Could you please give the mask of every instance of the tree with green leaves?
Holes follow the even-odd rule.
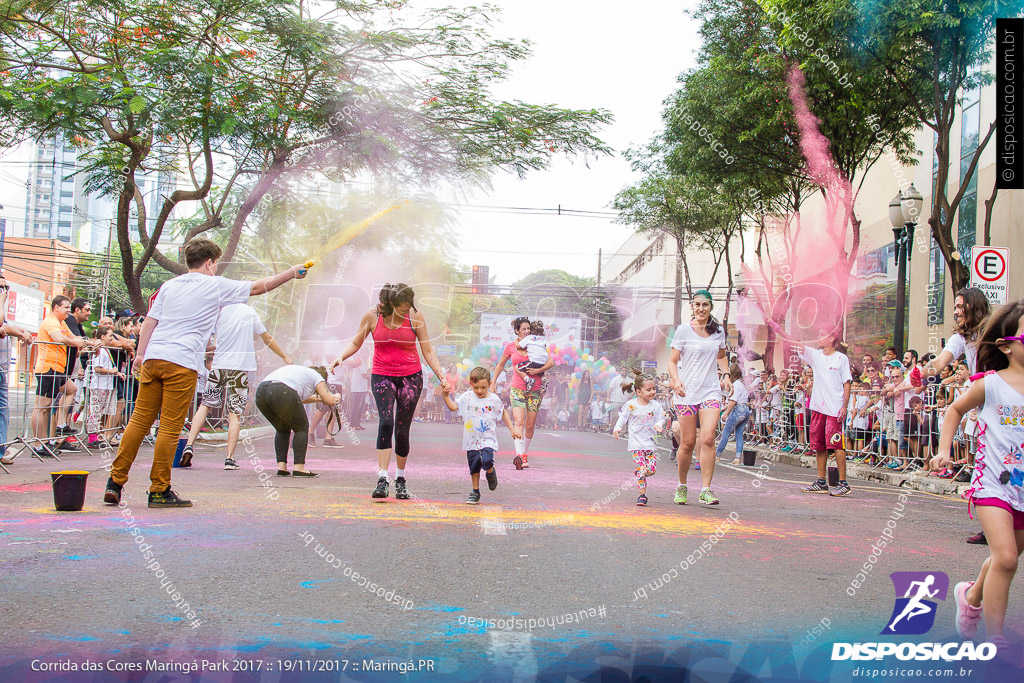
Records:
[[[723,258],[728,256],[729,242],[738,225],[719,188],[697,174],[679,175],[669,172],[664,159],[664,148],[656,141],[643,150],[635,150],[629,154],[633,169],[644,174],[641,180],[619,192],[612,205],[619,211],[618,221],[635,227],[638,233],[666,237],[676,249],[673,325],[678,326],[682,320],[682,299],[684,286],[688,300],[693,297],[693,286],[687,255],[688,250],[706,250],[715,255],[716,273]]]
[[[287,182],[320,178],[343,181],[372,175],[411,186],[436,182],[479,183],[497,168],[522,174],[546,166],[554,155],[583,156],[610,152],[594,132],[611,118],[605,111],[568,109],[493,99],[489,89],[530,53],[527,44],[490,37],[494,6],[429,9],[416,14],[407,3],[389,0],[339,1],[326,16],[313,16],[314,7],[300,0],[182,0],[173,4],[128,0],[10,0],[0,11],[0,132],[6,144],[61,135],[79,147],[87,162],[88,189],[111,196],[123,277],[134,307],[145,304],[139,279],[151,259],[175,273],[185,268],[156,247],[174,228],[173,215],[198,216],[179,237],[188,239],[225,225],[224,267],[231,263],[251,215],[268,213]],[[186,180],[182,187],[148,202],[139,190],[140,175],[158,170]],[[134,207],[143,252],[138,258],[132,253],[129,221]],[[147,217],[155,216],[153,232],[147,230]]]
[[[959,160],[951,157],[955,121],[965,93],[991,82],[993,76],[984,69],[993,59],[993,43],[996,17],[1019,17],[1024,9],[1021,0],[837,0],[826,3],[809,0],[771,0],[792,15],[795,23],[812,16],[818,21],[830,23],[836,32],[845,33],[868,69],[885,71],[892,95],[902,100],[914,120],[909,129],[922,125],[934,132],[934,180],[928,222],[933,237],[949,269],[953,292],[968,285],[970,274],[958,249],[953,230],[960,205],[975,179],[981,157],[995,130],[995,121],[980,135],[974,152]],[[988,224],[996,195],[996,187],[986,203]],[[959,166],[956,190],[950,190],[951,172]]]
[[[856,197],[870,168],[887,154],[894,154],[901,163],[913,162],[912,117],[902,96],[892,94],[884,68],[864,64],[849,36],[837,31],[820,17],[802,16],[799,24],[778,11],[776,0],[704,0],[695,15],[702,20],[702,42],[698,67],[680,77],[682,87],[666,101],[664,138],[668,144],[667,167],[675,174],[699,173],[726,190],[733,204],[758,232],[757,264],[764,287],[758,299],[767,319],[784,320],[793,302],[793,288],[779,276],[780,266],[792,266],[802,251],[804,229],[800,211],[806,199],[820,192],[844,237],[835,240],[835,264],[823,262],[819,265],[846,274],[835,284],[845,307],[846,281],[859,253],[861,223],[855,208]],[[823,139],[828,161],[808,164],[806,145],[812,142],[820,148]],[[826,181],[820,169],[834,167],[833,181]],[[774,345],[774,334],[769,330],[768,357]]]

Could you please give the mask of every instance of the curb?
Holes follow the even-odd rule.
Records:
[[[275,432],[273,426],[267,425],[262,426],[242,428],[239,438],[241,440],[248,438],[255,439],[273,435]],[[226,442],[229,436],[225,430],[224,432],[202,432],[196,443],[207,442]]]
[[[883,483],[894,487],[919,491],[934,494],[960,497],[971,485],[948,480],[914,474],[895,473],[882,469],[868,467],[848,462],[847,467],[848,476],[862,480]],[[752,447],[762,458],[767,451],[773,453],[775,461],[790,465],[809,468],[816,468],[816,457],[809,455],[798,456],[785,452],[769,450],[759,446]]]

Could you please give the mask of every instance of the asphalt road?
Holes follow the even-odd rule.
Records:
[[[465,505],[470,488],[459,425],[415,424],[407,475],[414,500],[372,502],[375,479],[374,431],[357,432],[358,444],[341,434],[343,449],[314,448],[307,461],[319,479],[260,478],[260,467],[275,471],[270,437],[239,446],[237,471],[222,470],[223,448],[200,446],[193,469],[173,471],[174,490],[196,502],[193,509],[151,510],[145,506],[150,451],[141,453],[125,491],[125,510],[102,505],[103,457],[69,456],[61,466],[91,470],[85,510],[77,513],[54,512],[48,472],[62,468],[20,457],[11,475],[0,474],[0,643],[0,680],[175,680],[156,673],[117,671],[126,667],[201,667],[192,680],[680,680],[685,668],[693,680],[857,680],[852,662],[831,662],[832,641],[878,641],[895,603],[891,571],[945,571],[952,583],[975,576],[988,550],[962,540],[978,529],[960,500],[851,480],[853,494],[843,499],[799,493],[811,471],[773,463],[756,469],[720,465],[714,478],[719,507],[696,504],[700,473],[690,472],[691,504],[674,506],[675,464],[664,455],[648,487],[649,507],[638,508],[627,444],[604,435],[538,431],[527,470],[514,471],[508,434],[502,437],[497,491],[483,490],[482,506]],[[928,634],[901,640],[955,641],[951,594]],[[1021,578],[1012,586],[1008,627],[1024,633]],[[1022,680],[977,663],[977,672],[948,680]],[[855,587],[853,583],[883,533],[893,537]],[[63,662],[77,671],[31,671]]]

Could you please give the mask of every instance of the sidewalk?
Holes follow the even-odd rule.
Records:
[[[961,483],[951,480],[928,476],[919,472],[909,473],[894,472],[883,468],[873,468],[865,465],[847,462],[848,477],[887,484],[895,487],[909,489],[929,493],[959,497],[970,487],[970,483]],[[812,455],[799,456],[787,452],[773,451],[762,446],[754,446],[759,458],[763,459],[766,453],[771,452],[775,461],[786,464],[816,469],[816,458]]]

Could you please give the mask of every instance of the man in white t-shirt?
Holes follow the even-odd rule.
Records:
[[[818,479],[802,491],[813,493],[824,493],[834,496],[843,496],[850,493],[850,488],[846,481],[846,461],[843,446],[843,428],[849,402],[852,378],[848,357],[836,349],[837,336],[835,332],[822,329],[819,336],[817,349],[802,345],[800,358],[812,368],[814,379],[809,405],[811,412],[809,440],[811,449],[816,452]],[[834,450],[839,471],[839,483],[830,490],[826,479],[828,455],[828,450]]]
[[[222,308],[217,322],[215,336],[216,348],[202,397],[202,404],[194,416],[186,445],[182,453],[180,467],[190,467],[193,454],[193,447],[211,409],[226,405],[228,416],[228,432],[227,451],[224,466],[225,471],[240,469],[233,457],[240,432],[240,420],[248,401],[248,373],[257,370],[255,336],[259,335],[263,342],[289,366],[292,362],[267,330],[256,311],[246,303],[235,303]]]
[[[189,241],[183,249],[188,272],[161,285],[141,330],[134,367],[140,369],[140,386],[135,409],[124,432],[105,490],[104,503],[112,505],[120,504],[122,490],[143,439],[159,415],[160,421],[150,476],[149,507],[191,507],[193,502],[178,497],[170,488],[172,462],[179,436],[193,399],[203,351],[216,325],[221,309],[233,303],[244,303],[249,297],[266,293],[293,279],[304,278],[306,267],[298,265],[272,276],[253,282],[240,282],[217,276],[217,263],[222,253],[220,247],[208,239],[196,238]]]
[[[623,405],[635,396],[631,387],[632,382],[627,377],[627,368],[623,367],[619,369],[619,376],[612,379],[609,392],[609,399],[612,404],[611,414],[617,417],[621,410]],[[623,389],[623,385],[630,387],[628,391]]]
[[[349,417],[350,426],[354,430],[365,430],[361,423],[365,413],[366,405],[366,398],[369,391],[369,378],[370,372],[366,365],[364,360],[360,358],[357,365],[352,366],[351,379],[351,405]]]

